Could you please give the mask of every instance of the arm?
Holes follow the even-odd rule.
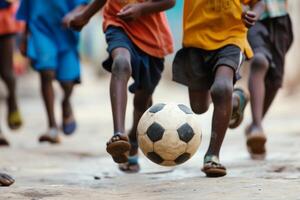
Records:
[[[260,17],[265,10],[265,5],[263,1],[261,0],[260,0],[255,3],[255,4],[251,6],[251,10],[249,11],[243,12],[242,19],[246,27],[249,28],[253,26]]]
[[[154,0],[150,1],[147,1],[142,3],[138,3],[130,4],[124,7],[118,14],[119,17],[124,20],[127,21],[135,20],[141,16],[145,15],[149,15],[155,13],[161,12],[171,8],[175,5],[176,1],[177,0]]]
[[[107,0],[94,0],[92,3],[86,6],[81,6],[77,8],[66,16],[63,21],[64,26],[70,28],[72,28],[79,31],[89,22],[90,18],[100,10],[105,4]]]

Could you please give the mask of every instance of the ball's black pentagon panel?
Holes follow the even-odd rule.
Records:
[[[160,164],[164,161],[157,153],[153,152],[149,152],[148,154],[147,152],[147,157],[152,161],[155,163]]]
[[[166,104],[161,103],[159,104],[153,105],[149,110],[150,113],[156,113],[160,111],[164,108]]]
[[[156,142],[162,139],[165,129],[159,124],[155,122],[148,128],[146,133],[149,138],[152,142]]]
[[[179,109],[181,110],[186,114],[193,114],[192,110],[188,107],[187,106],[182,104],[178,104]]]
[[[177,129],[178,135],[179,133],[179,138],[183,141],[187,143],[193,138],[194,134],[194,132],[191,126],[187,123],[183,124],[180,128]]]
[[[191,155],[188,153],[183,153],[183,154],[179,156],[179,157],[175,159],[175,163],[177,164],[181,164],[187,161],[187,159],[188,161]]]

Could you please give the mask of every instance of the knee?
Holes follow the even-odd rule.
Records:
[[[215,81],[211,88],[211,94],[213,101],[226,101],[230,100],[231,102],[233,90],[233,84],[230,80],[226,80],[220,79],[219,80],[215,80]]]
[[[129,77],[131,74],[131,67],[130,62],[128,58],[122,55],[119,55],[114,58],[114,62],[112,68],[112,74],[117,76],[120,77]]]
[[[55,77],[55,73],[51,71],[43,71],[39,74],[41,74],[41,78],[42,82],[52,82]]]
[[[209,102],[203,103],[203,104],[196,102],[191,102],[191,108],[194,113],[198,114],[202,114],[206,112],[207,112],[207,111],[209,108]]]
[[[269,63],[266,57],[262,54],[256,54],[252,60],[251,66],[251,70],[252,72],[263,71],[267,71],[269,64]]]

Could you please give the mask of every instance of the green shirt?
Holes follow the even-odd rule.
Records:
[[[262,14],[261,19],[272,18],[283,16],[288,14],[286,6],[286,0],[264,0],[266,8],[266,11]]]

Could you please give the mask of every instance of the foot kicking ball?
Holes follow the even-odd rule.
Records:
[[[138,124],[138,139],[139,145],[143,153],[153,162],[165,166],[173,166],[181,164],[185,162],[193,156],[199,147],[202,139],[201,129],[196,119],[196,115],[186,105],[171,103],[169,104],[157,104],[148,109],[143,115]]]

